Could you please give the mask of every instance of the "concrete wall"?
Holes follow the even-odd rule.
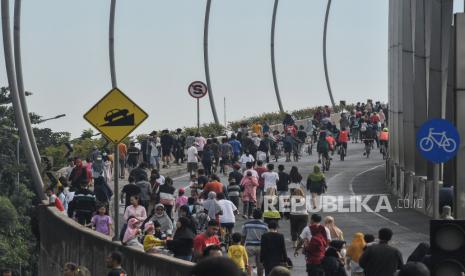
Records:
[[[147,254],[129,247],[122,246],[120,242],[113,242],[106,236],[79,225],[70,219],[53,207],[41,206],[39,212],[40,234],[40,246],[39,275],[47,276],[56,275],[62,275],[61,270],[65,262],[73,262],[87,267],[91,272],[93,276],[107,275],[108,271],[105,264],[105,258],[111,251],[119,251],[124,255],[123,267],[129,275],[145,276],[162,275],[176,276],[189,275],[189,272],[193,265],[192,263],[180,260],[172,257],[161,255],[156,256]]]

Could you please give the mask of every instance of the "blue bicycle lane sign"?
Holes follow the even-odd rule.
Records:
[[[424,123],[418,131],[416,135],[416,146],[424,158],[434,163],[443,163],[454,157],[458,152],[460,145],[460,136],[456,128],[449,121],[442,119],[433,119]]]

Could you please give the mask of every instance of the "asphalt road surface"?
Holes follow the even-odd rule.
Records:
[[[371,233],[376,236],[379,229],[383,227],[390,227],[394,233],[392,244],[401,251],[405,260],[419,243],[429,241],[429,218],[405,206],[398,205],[398,201],[387,195],[393,212],[382,210],[378,213],[369,212],[362,208],[361,212],[320,212],[322,216],[330,215],[334,217],[336,224],[344,233],[344,238],[349,244],[355,232]],[[328,189],[326,195],[341,196],[345,207],[349,206],[349,197],[355,195],[359,196],[374,195],[368,204],[374,210],[380,197],[388,193],[385,183],[385,164],[379,151],[373,150],[369,158],[363,157],[363,144],[348,144],[348,155],[344,161],[340,161],[338,156],[334,154],[330,171],[326,173]],[[294,264],[291,275],[307,275],[305,271],[305,257],[301,254],[295,258],[290,232],[290,222],[283,219],[280,223],[280,230],[285,236],[289,256]],[[298,163],[285,162],[281,158],[278,163],[285,165],[287,173],[292,166],[297,166],[305,181],[315,164],[317,164],[317,155],[310,156],[306,153]],[[175,178],[175,188],[188,186],[188,175]],[[245,220],[237,215],[235,230],[239,232]],[[228,184],[227,178],[222,176],[222,183]],[[381,206],[387,207],[386,202],[381,202]]]

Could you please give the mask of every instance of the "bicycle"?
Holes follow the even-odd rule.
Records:
[[[328,153],[323,153],[322,156],[322,170],[323,172],[328,171],[329,171],[330,167],[330,159]]]
[[[373,140],[366,139],[364,140],[365,144],[365,149],[364,156],[366,156],[366,158],[369,158],[369,154],[370,155],[373,144]]]
[[[342,143],[339,147],[339,153],[341,162],[342,160],[343,162],[346,155],[346,150],[343,144]]]
[[[446,132],[433,132],[435,128],[431,128],[430,127],[428,136],[421,139],[419,145],[420,147],[423,151],[428,152],[432,150],[435,144],[446,152],[449,153],[453,152],[456,150],[457,146],[456,142],[453,139],[446,136]]]
[[[383,157],[383,160],[386,160],[387,156],[387,151],[386,146],[383,142],[383,140],[382,142],[381,140],[380,151]]]

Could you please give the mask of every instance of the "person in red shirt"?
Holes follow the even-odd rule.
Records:
[[[332,138],[332,135],[327,135],[326,137],[326,141],[327,141],[329,145],[329,149],[334,155],[334,151],[336,143],[336,142],[333,136]]]
[[[214,220],[210,220],[208,223],[207,228],[205,232],[197,235],[194,239],[193,241],[194,253],[195,260],[199,260],[203,255],[203,252],[205,248],[211,245],[220,245],[220,242],[217,235],[219,228],[218,223]]]
[[[209,182],[204,186],[203,193],[205,197],[203,198],[207,198],[208,194],[212,191],[216,193],[216,194],[223,193],[224,193],[224,185],[220,182],[220,178],[217,176],[218,175],[212,174],[210,178],[211,178],[211,181]]]
[[[297,132],[297,127],[296,129],[295,125],[288,125],[285,130],[286,135],[287,133],[291,133],[292,136],[295,137]]]
[[[373,113],[370,118],[371,123],[375,125],[379,123],[378,122],[380,121],[380,119],[377,113]]]
[[[49,199],[49,206],[55,206],[58,210],[62,212],[64,211],[64,207],[62,202],[61,201],[54,193],[52,189],[53,188],[47,188],[46,191],[46,193]]]

